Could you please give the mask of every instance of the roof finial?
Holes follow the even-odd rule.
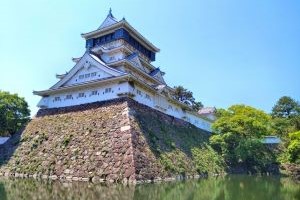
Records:
[[[110,7],[109,12],[109,14],[107,15],[112,16],[112,9]]]

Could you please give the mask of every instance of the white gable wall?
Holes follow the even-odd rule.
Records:
[[[82,68],[68,81],[63,85],[66,86],[67,86],[84,82],[100,79],[111,77],[112,77],[112,75],[94,66],[91,66],[87,68]]]

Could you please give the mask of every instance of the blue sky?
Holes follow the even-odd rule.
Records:
[[[72,57],[79,57],[85,52],[85,41],[79,34],[91,31],[97,28],[105,18],[111,6],[114,16],[119,19],[125,17],[128,22],[153,43],[161,49],[153,64],[166,72],[165,79],[171,86],[181,85],[193,91],[195,97],[207,106],[213,106],[225,108],[233,104],[242,103],[270,112],[272,107],[281,96],[288,95],[300,101],[300,1],[283,0],[253,0],[249,1],[231,0],[190,1],[158,0],[145,1],[137,0],[79,0],[75,1],[47,0],[2,0],[0,8],[0,68],[1,72],[0,85],[0,90],[17,93],[28,101],[33,115],[37,110],[36,105],[40,98],[32,95],[32,91],[47,89],[57,81],[55,74],[64,73],[73,67]]]

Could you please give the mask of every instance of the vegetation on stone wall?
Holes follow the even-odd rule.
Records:
[[[220,155],[212,148],[209,145],[205,144],[201,147],[196,147],[192,148],[192,152],[195,166],[196,166],[196,170],[200,173],[213,174],[217,174],[224,173],[225,171],[225,163],[223,157]]]
[[[140,110],[136,110],[135,115],[138,126],[139,132],[143,133],[140,139],[148,143],[150,150],[156,158],[154,162],[158,162],[166,172],[166,174],[172,175],[179,175],[183,176],[199,174],[205,175],[210,174],[219,174],[225,172],[223,158],[216,153],[217,152],[208,145],[209,133],[201,130],[190,124],[166,115],[157,115],[157,112],[143,112]],[[149,154],[147,157],[151,157]]]

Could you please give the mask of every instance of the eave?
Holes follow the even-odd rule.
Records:
[[[123,60],[114,61],[116,62],[107,63],[108,66],[113,66],[125,64],[129,65],[131,68],[132,69],[134,70],[146,78],[147,78],[158,84],[162,84],[161,82],[148,74],[140,69],[139,70],[136,66],[126,59],[121,59]]]
[[[116,30],[120,28],[124,28],[131,33],[132,33],[132,35],[135,39],[146,47],[155,52],[159,52],[161,50],[158,48],[149,41],[136,30],[125,20],[122,20],[110,26],[107,26],[107,27],[86,33],[81,34],[81,36],[87,40],[87,39],[99,37],[103,35],[111,33]]]
[[[72,85],[68,86],[60,87],[56,89],[51,89],[40,91],[33,91],[33,94],[36,95],[41,96],[45,96],[53,94],[75,90],[88,88],[95,87],[101,84],[103,84],[120,81],[123,80],[129,80],[127,79],[131,77],[130,76],[129,74],[125,74],[125,75],[103,79],[90,81]]]
[[[91,51],[95,52],[100,51],[104,52],[105,53],[110,53],[118,51],[124,50],[129,53],[133,53],[136,51],[133,51],[126,46],[128,45],[123,44],[121,45],[116,47],[112,49],[106,49],[101,46],[97,46],[92,48]],[[145,68],[146,66],[149,70],[153,70],[157,68],[151,64],[144,59],[143,57],[139,56],[140,61],[145,65],[146,65]]]

